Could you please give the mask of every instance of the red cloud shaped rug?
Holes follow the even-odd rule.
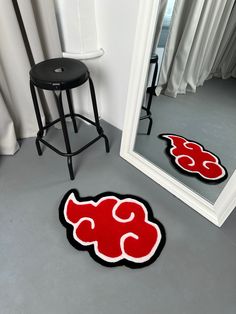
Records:
[[[207,150],[200,144],[194,141],[191,141],[181,136],[174,134],[160,134],[158,137],[167,141],[167,145],[166,152],[170,159],[172,163],[176,168],[179,171],[183,173],[195,176],[202,181],[209,183],[219,183],[226,179],[228,175],[227,171],[221,163],[220,159],[214,154]]]
[[[123,195],[110,192],[106,192],[93,197],[80,197],[77,190],[70,190],[65,195],[59,207],[59,217],[61,222],[67,231],[67,237],[70,243],[78,250],[87,250],[94,260],[105,266],[115,266],[124,265],[133,268],[138,268],[146,266],[154,262],[160,254],[165,244],[165,231],[162,225],[153,215],[150,205],[144,200],[139,197],[132,195]]]

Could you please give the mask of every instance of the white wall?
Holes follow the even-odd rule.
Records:
[[[90,60],[82,60],[88,67],[94,80],[97,97],[100,116],[105,120],[118,128],[122,129],[123,125],[128,87],[129,77],[133,48],[138,10],[140,0],[90,0],[92,6],[95,4],[95,19],[91,11],[86,5],[87,1],[83,0],[55,0],[59,22],[59,26],[65,52],[81,53],[88,32],[94,32],[93,44],[98,48],[103,48],[105,52],[101,58]],[[82,112],[88,116],[92,115],[89,91],[83,87],[80,90],[76,89],[73,93],[73,98],[76,110]],[[89,52],[88,46],[83,52]]]
[[[62,47],[64,52],[79,54],[84,54],[93,51],[97,50],[97,34],[95,12],[95,0],[68,0],[54,0],[55,5],[56,9],[56,13],[58,24]]]
[[[123,129],[124,114],[125,110],[128,87],[129,76],[131,63],[138,10],[140,0],[120,0],[116,1],[110,0],[96,0],[96,13],[98,37],[99,46],[103,48],[105,52],[99,63],[100,71],[101,84],[99,84],[100,90],[100,100],[102,103],[102,118],[120,129]]]

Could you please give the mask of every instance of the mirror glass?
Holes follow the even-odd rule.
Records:
[[[157,26],[147,79],[134,148],[135,151],[208,201],[214,204],[236,167],[236,9],[235,0],[221,1],[213,1],[163,0],[158,15]]]

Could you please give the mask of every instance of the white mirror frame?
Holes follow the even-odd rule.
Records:
[[[161,0],[146,0],[140,2],[139,12],[137,22],[135,40],[131,68],[126,108],[124,126],[123,130],[120,154],[123,158],[145,174],[184,202],[206,218],[217,226],[221,226],[236,206],[236,169],[214,204],[212,204],[165,172],[134,151],[134,146],[139,119],[141,106],[146,83],[150,57],[151,54],[157,19],[157,14]]]

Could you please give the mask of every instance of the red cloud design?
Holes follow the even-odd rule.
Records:
[[[187,139],[181,136],[173,134],[162,134],[158,137],[168,140],[168,146],[166,152],[170,157],[172,162],[178,169],[191,174],[198,176],[198,178],[204,181],[211,181],[220,182],[226,179],[227,175],[226,169],[222,166],[219,158],[212,153],[206,150],[203,146],[196,142],[187,140]]]
[[[165,239],[165,234],[163,226],[154,218],[150,207],[147,202],[132,195],[122,195],[109,192],[103,193],[95,197],[85,198],[81,198],[76,190],[71,190],[64,197],[59,210],[61,223],[67,228],[67,236],[71,244],[79,250],[88,250],[91,256],[100,263],[107,266],[125,265],[133,268],[146,266],[154,261],[159,255],[164,245]]]

